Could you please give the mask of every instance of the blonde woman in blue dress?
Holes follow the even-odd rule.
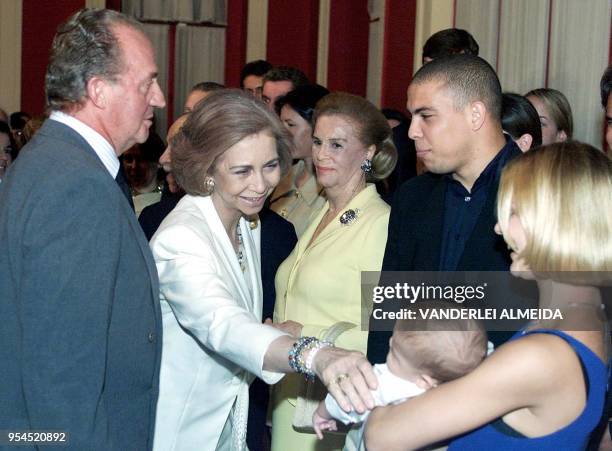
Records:
[[[601,435],[593,434],[600,422],[609,420],[609,411],[603,418],[610,363],[610,335],[603,309],[605,299],[600,287],[612,285],[612,162],[604,153],[586,144],[568,141],[545,146],[520,156],[507,165],[501,177],[497,199],[498,223],[495,228],[512,250],[510,271],[514,276],[536,281],[539,293],[539,308],[560,312],[551,319],[535,319],[488,357],[472,372],[451,382],[445,383],[401,404],[374,409],[366,427],[366,445],[368,450],[420,449],[429,445],[452,439],[448,449],[455,451],[543,451],[599,449]],[[606,430],[605,441],[610,445],[610,433]]]

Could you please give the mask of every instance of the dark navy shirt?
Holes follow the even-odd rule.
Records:
[[[478,220],[480,214],[490,192],[491,187],[498,183],[503,167],[511,158],[512,149],[517,147],[513,140],[506,134],[506,144],[487,166],[476,180],[470,192],[449,173],[444,176],[446,181],[445,208],[443,225],[440,262],[440,271],[455,271],[458,265],[466,244]]]

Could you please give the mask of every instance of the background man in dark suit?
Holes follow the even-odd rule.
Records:
[[[502,239],[493,230],[496,220],[494,209],[499,179],[503,166],[511,159],[521,153],[515,143],[502,133],[501,110],[502,91],[497,75],[487,62],[476,56],[464,53],[435,59],[423,66],[415,75],[407,91],[407,109],[413,114],[408,136],[415,141],[417,154],[430,172],[407,181],[396,193],[391,212],[388,237],[382,271],[507,271],[510,263],[509,252]],[[391,333],[371,332],[368,341],[368,356],[373,363],[384,362]]]
[[[262,93],[261,97],[264,102],[269,107],[271,111],[276,111],[280,116],[280,111],[277,110],[276,102],[281,97],[298,87],[309,83],[308,79],[304,73],[298,68],[286,66],[277,66],[269,70],[263,77]]]
[[[156,406],[161,346],[161,328],[156,270],[149,247],[124,194],[114,179],[119,168],[118,156],[135,143],[146,141],[154,108],[166,106],[157,79],[152,46],[136,21],[111,10],[81,10],[60,27],[54,40],[46,76],[47,102],[53,113],[12,168],[0,191],[0,238],[4,249],[0,256],[0,362],[0,429],[15,430],[57,429],[69,432],[72,450],[151,449]]]

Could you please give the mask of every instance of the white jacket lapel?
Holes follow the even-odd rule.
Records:
[[[248,223],[244,218],[240,218],[240,225],[248,266],[246,275],[250,278],[254,293],[251,293],[243,275],[233,246],[210,197],[200,197],[199,205],[210,230],[214,236],[220,261],[230,276],[235,291],[240,297],[236,300],[243,304],[245,308],[261,319],[262,309],[261,276],[259,253],[259,229],[251,230]]]
[[[263,298],[262,292],[260,250],[260,241],[261,223],[258,222],[257,227],[252,229],[248,220],[241,218],[240,225],[247,262],[247,269],[245,273],[245,277],[249,277],[251,287],[252,287],[251,305],[251,310],[260,321],[262,320]],[[240,278],[244,283],[244,277]]]

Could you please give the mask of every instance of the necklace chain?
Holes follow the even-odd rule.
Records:
[[[239,265],[242,271],[245,272],[246,270],[246,257],[245,255],[242,234],[240,228],[240,223],[238,223],[236,229],[236,233],[238,244],[238,249],[236,253]]]
[[[346,208],[357,194],[363,190],[361,190],[357,191],[360,185],[361,184],[357,184],[353,189],[350,196],[347,201],[342,208],[336,208],[334,212],[334,215],[338,213],[340,211]],[[327,211],[322,219],[325,219],[330,212],[331,214],[331,207],[328,207]],[[364,186],[362,189],[366,188]]]

